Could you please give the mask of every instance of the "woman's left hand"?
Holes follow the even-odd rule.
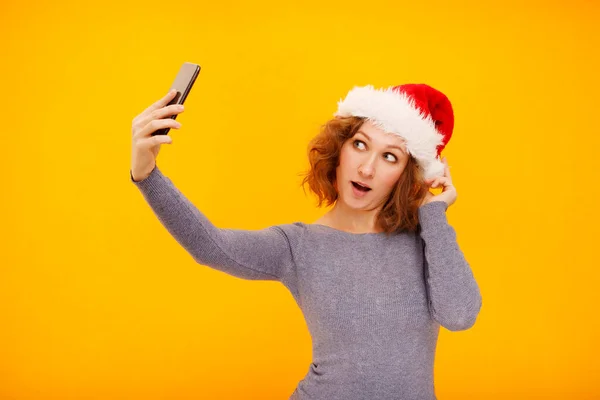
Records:
[[[433,188],[439,187],[439,185],[443,185],[443,190],[440,194],[434,195],[428,189],[426,196],[421,204],[421,206],[434,201],[444,201],[447,205],[446,209],[455,202],[457,198],[457,192],[454,186],[453,186],[448,164],[447,160],[445,157],[441,160],[445,165],[444,172],[443,176],[426,180],[425,183],[428,187]]]

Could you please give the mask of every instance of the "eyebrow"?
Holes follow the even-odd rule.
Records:
[[[395,148],[399,150],[403,153],[405,153],[404,149],[399,146],[395,145],[389,145],[386,147],[391,148]],[[365,131],[358,130],[357,133],[361,133],[362,134],[370,141],[372,141],[371,137],[364,132]]]

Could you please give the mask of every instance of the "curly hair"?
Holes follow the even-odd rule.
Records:
[[[302,173],[304,177],[301,184],[305,193],[304,187],[306,183],[318,199],[317,207],[321,207],[324,202],[328,207],[338,200],[338,192],[335,186],[336,178],[336,169],[339,164],[339,158],[342,147],[346,140],[352,138],[366,120],[366,118],[350,116],[348,117],[336,117],[321,125],[319,134],[309,142],[307,150],[310,168]],[[405,231],[415,233],[418,229],[418,209],[426,195],[428,189],[424,184],[423,171],[413,156],[409,154],[409,160],[399,179],[377,215],[376,224],[381,230],[387,234],[399,233]]]

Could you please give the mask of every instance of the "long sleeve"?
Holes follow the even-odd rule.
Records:
[[[235,277],[251,280],[277,280],[285,283],[293,280],[295,269],[289,240],[284,231],[278,226],[272,226],[259,230],[219,229],[201,212],[175,187],[170,179],[163,175],[157,165],[147,178],[136,182],[130,173],[130,180],[141,192],[149,205],[162,224],[176,240],[193,258],[197,263],[217,269]]]
[[[421,226],[420,234],[424,244],[424,257],[425,277],[430,313],[433,319],[449,330],[453,331],[466,330],[474,325],[482,305],[482,298],[479,287],[473,275],[472,271],[457,242],[455,229],[448,223],[446,214],[447,204],[442,201],[434,201],[419,207],[419,222]]]

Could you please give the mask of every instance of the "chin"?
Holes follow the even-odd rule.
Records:
[[[350,197],[348,202],[345,198],[341,200],[343,201],[343,203],[347,205],[350,208],[358,210],[362,210],[368,207],[371,203],[371,201],[364,201],[360,199],[355,199],[351,197]]]

